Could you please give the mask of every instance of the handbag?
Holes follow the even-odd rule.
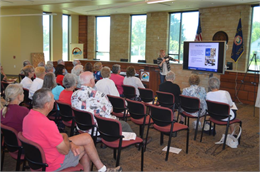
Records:
[[[227,135],[226,141],[226,145],[227,145],[232,148],[237,148],[238,144],[239,144],[238,140],[240,137],[242,132],[242,128],[240,126],[239,129],[240,130],[238,135],[237,136],[236,138],[234,135],[236,128],[235,126],[233,133],[232,131],[232,133]],[[219,142],[215,142],[215,144],[222,144],[224,143],[225,135],[226,134],[222,134],[222,137]]]

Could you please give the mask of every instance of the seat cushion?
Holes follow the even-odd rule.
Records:
[[[174,132],[182,130],[188,129],[188,126],[175,122],[174,125],[173,129],[172,131]],[[164,127],[156,125],[157,124],[154,124],[154,128],[162,132],[169,133],[171,128],[171,125],[164,126]]]
[[[112,115],[114,115],[119,118],[123,118],[124,114],[125,113],[118,113],[112,112]],[[129,117],[130,116],[129,112],[127,115],[126,113],[126,117]]]
[[[227,121],[219,121],[212,118],[209,118],[210,121],[216,124],[221,125],[227,125]],[[230,121],[230,124],[237,123],[241,122],[241,120],[237,119],[233,119],[235,120]]]
[[[71,127],[72,121],[73,120],[69,121],[62,121],[65,126],[70,127]]]
[[[124,141],[122,141],[122,148],[127,147],[134,144],[140,143],[144,142],[142,141],[144,140],[139,137],[136,137],[136,140]],[[114,148],[118,148],[119,146],[119,139],[115,141],[111,142],[106,141],[103,139],[101,139],[102,142],[109,147]]]
[[[14,152],[9,152],[10,156],[15,159],[17,159],[18,151],[18,150]],[[20,159],[23,160],[24,158],[24,154],[22,152]]]
[[[131,121],[138,125],[142,125],[143,123],[144,118],[136,119],[135,119],[131,117]],[[149,114],[146,118],[145,124],[149,124],[150,115],[149,117]],[[153,120],[151,119],[150,123],[153,123]]]

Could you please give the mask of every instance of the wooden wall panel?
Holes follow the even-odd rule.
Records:
[[[79,16],[79,43],[84,43],[84,57],[86,60],[87,56],[87,16]]]

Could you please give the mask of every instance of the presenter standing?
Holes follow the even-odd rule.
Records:
[[[160,80],[162,84],[165,80],[165,77],[169,70],[170,71],[171,69],[169,61],[171,60],[174,61],[179,61],[179,60],[174,59],[171,57],[167,55],[166,55],[164,50],[160,50],[160,54],[157,60],[157,63],[160,70]]]

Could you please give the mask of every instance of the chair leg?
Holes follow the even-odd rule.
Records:
[[[20,165],[21,151],[22,153],[21,147],[18,151],[17,160],[16,167],[16,171],[20,171]]]
[[[4,158],[5,152],[5,146],[3,146],[2,158],[0,159],[2,159],[1,162],[1,171],[3,171]]]
[[[120,161],[121,147],[118,148],[118,153],[116,163],[116,167],[119,166]]]
[[[164,144],[163,143],[163,133],[161,131],[160,138],[160,145]]]
[[[223,151],[225,149],[226,141],[229,127],[229,120],[226,127],[226,128],[224,141],[223,146]],[[215,126],[215,122],[214,125]],[[216,127],[214,127],[214,128],[215,128]]]
[[[187,130],[187,134],[186,147],[186,154],[188,154],[188,150],[189,140],[189,127]]]
[[[179,121],[179,117],[180,113],[178,111],[177,119],[177,123]]]
[[[22,170],[23,171],[25,171],[26,165],[26,159],[24,159]]]
[[[239,142],[240,145],[241,134],[238,140]],[[242,120],[240,123],[240,127],[242,128]]]
[[[190,120],[189,116],[187,122],[188,120],[187,124],[188,122],[187,126],[189,127],[189,118]]]
[[[196,138],[198,130],[199,122],[199,118],[197,118],[196,128],[195,131],[194,140],[196,140]],[[202,131],[203,133],[203,130]]]
[[[216,128],[216,124],[214,122],[214,126],[213,129],[214,127],[213,132],[213,136],[215,136],[217,134],[214,132]]]
[[[146,147],[148,138],[150,125],[150,120],[148,125],[146,137],[146,142],[144,146],[145,146],[144,151],[146,151]]]
[[[206,120],[204,120],[201,134],[200,142],[202,142],[203,132],[204,134],[203,130],[204,132],[204,128],[205,126]]]
[[[165,161],[169,160],[168,159],[169,152],[171,140],[172,136],[172,131],[169,136],[168,145],[166,155]]]
[[[143,129],[143,126],[141,124],[139,127],[139,135],[142,139],[143,131],[142,133]]]
[[[146,146],[142,143],[139,145],[142,145],[141,156],[141,171],[143,171],[143,167],[144,155],[144,146]]]
[[[116,149],[114,147],[114,158],[116,161]]]

